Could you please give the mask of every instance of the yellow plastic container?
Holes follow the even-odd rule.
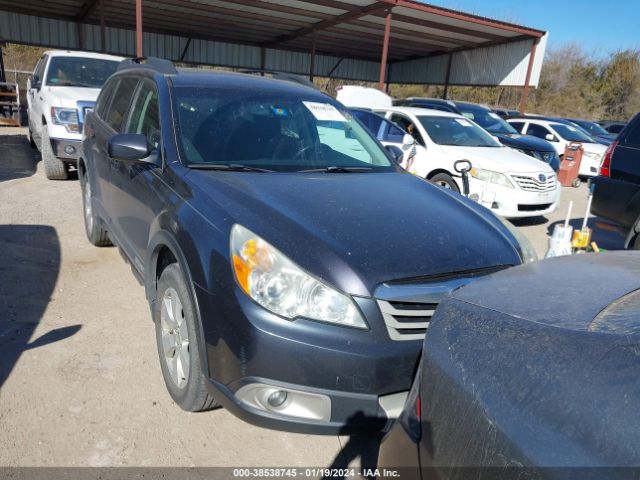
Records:
[[[586,249],[590,245],[592,232],[590,228],[587,228],[583,230],[574,230],[573,234],[572,243],[572,248],[582,249]]]

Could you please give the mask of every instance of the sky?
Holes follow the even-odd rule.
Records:
[[[585,50],[598,56],[604,56],[621,49],[640,48],[640,0],[530,0],[526,1],[516,0],[426,0],[425,3],[523,25],[549,32],[549,42],[547,48],[557,48],[568,43],[575,43],[583,46]]]

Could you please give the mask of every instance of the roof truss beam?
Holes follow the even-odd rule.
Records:
[[[352,8],[346,13],[313,24],[307,27],[301,28],[292,33],[279,36],[275,40],[263,46],[274,47],[307,35],[344,23],[352,21],[364,16],[380,11],[390,9],[389,5],[386,2],[378,1],[370,5],[364,7]]]

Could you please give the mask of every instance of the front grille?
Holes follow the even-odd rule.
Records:
[[[438,305],[446,297],[457,289],[469,283],[479,276],[483,276],[508,267],[506,264],[495,267],[438,275],[396,280],[384,283],[377,287],[374,293],[390,338],[397,341],[422,340]]]
[[[430,320],[434,313],[437,303],[422,303],[392,302],[381,300],[377,300],[379,306],[383,316],[389,335],[392,340],[419,340],[423,339]]]
[[[547,203],[549,204],[534,204],[528,205],[518,204],[518,211],[527,212],[538,211],[542,211],[547,209],[551,207],[552,203]]]
[[[556,190],[556,180],[555,175],[542,175],[544,181],[539,178],[541,177],[537,175],[531,176],[515,175],[511,175],[520,188],[526,191],[537,192],[546,192]]]

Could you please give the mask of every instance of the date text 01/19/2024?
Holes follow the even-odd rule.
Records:
[[[327,478],[354,478],[358,477],[365,478],[390,478],[399,477],[399,472],[395,470],[371,468],[358,469],[352,468],[324,468],[320,467],[302,468],[291,467],[293,468],[239,468],[233,469],[233,477],[238,478],[264,477],[279,478],[316,478],[320,477]]]

